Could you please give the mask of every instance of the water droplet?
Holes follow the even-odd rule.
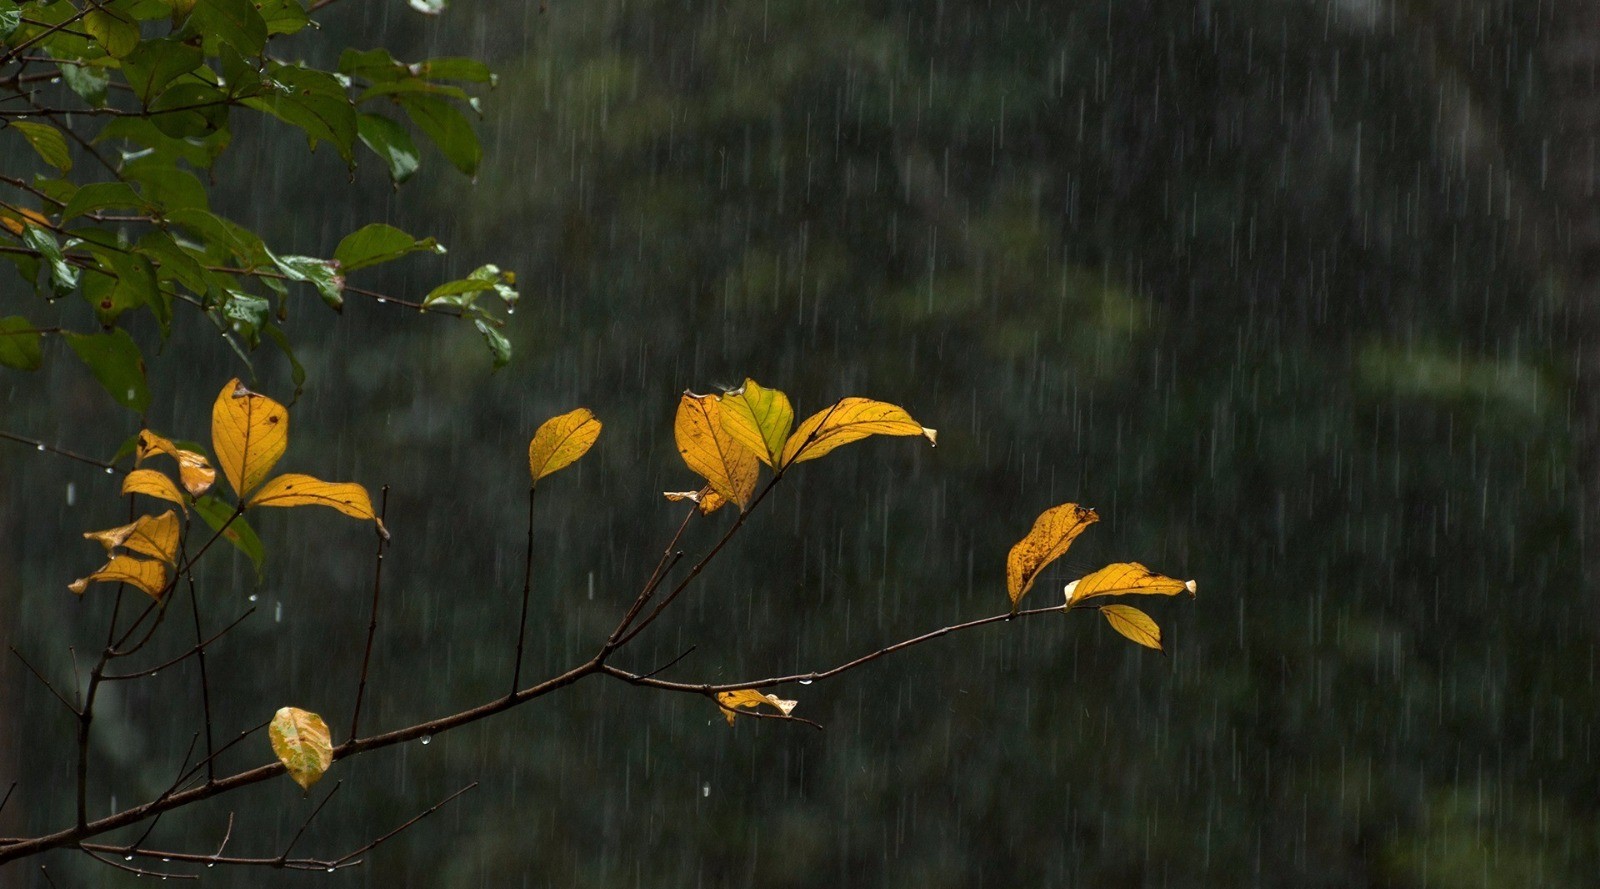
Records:
[[[42,452],[46,451],[46,445],[40,442],[37,446],[37,451]]]
[[[424,735],[420,740],[420,744],[427,745],[431,743],[431,735]]]
[[[335,871],[335,867],[331,866],[329,866],[326,870],[327,873],[332,873]]]
[[[799,684],[807,686],[813,684],[814,680],[808,679],[802,679],[804,680],[799,680]]]
[[[69,482],[66,487],[66,502],[69,507],[75,504],[75,496],[76,494],[75,483]]]
[[[133,854],[127,854],[123,857],[125,861],[129,861],[133,860]]]
[[[704,782],[701,789],[703,798],[709,797],[710,791],[711,790],[709,782]]]
[[[281,601],[275,604],[275,610],[274,621],[281,624],[283,613],[283,607]]]
[[[375,301],[379,304],[384,304],[388,302],[388,299],[384,297],[377,297]]]
[[[103,470],[107,474],[113,474],[115,468],[108,466]]]
[[[514,315],[515,309],[508,307],[505,313],[509,316]]]
[[[248,597],[248,601],[253,603],[258,600],[258,595],[252,594]]]

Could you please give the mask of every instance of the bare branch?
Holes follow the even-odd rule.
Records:
[[[372,602],[369,619],[369,624],[361,670],[352,715],[349,737],[358,737],[359,719],[369,672],[369,668],[378,621],[378,611],[382,586],[382,571],[388,538],[382,533],[377,533]],[[383,527],[382,523],[386,516],[389,485],[384,485],[381,490],[381,496],[378,527]]]
[[[74,715],[78,714],[77,707],[63,695],[13,646],[8,646],[11,652],[51,693]]]

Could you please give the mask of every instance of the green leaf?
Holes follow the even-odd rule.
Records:
[[[264,50],[268,34],[268,27],[262,15],[249,0],[197,0],[190,14],[184,31],[201,34],[208,55],[215,55],[221,45],[233,46],[243,56],[257,56]]]
[[[166,87],[179,77],[197,69],[204,62],[201,49],[172,38],[161,38],[142,41],[122,62],[124,75],[140,101],[148,106]]]
[[[465,309],[472,305],[478,296],[485,292],[494,292],[509,306],[515,305],[519,293],[514,289],[515,273],[503,271],[490,263],[476,269],[465,278],[447,282],[437,286],[427,294],[423,301],[424,307],[449,306]]]
[[[204,295],[209,288],[202,265],[190,252],[174,241],[170,235],[163,231],[150,231],[140,239],[137,249],[150,258],[156,264],[158,281],[169,281],[177,283],[196,295]]]
[[[274,116],[304,131],[313,150],[319,140],[332,143],[347,163],[353,163],[353,149],[357,132],[356,111],[339,81],[326,72],[291,66],[276,66],[270,76],[276,90],[269,94],[244,100],[243,104]]]
[[[98,270],[86,276],[83,284],[84,294],[95,311],[98,322],[105,327],[113,324],[123,312],[145,305],[157,295],[157,284],[153,266],[147,257],[121,249],[91,248],[91,252],[96,256]]]
[[[426,60],[411,67],[417,76],[430,80],[450,80],[468,82],[483,82],[494,83],[496,78],[487,65],[475,59],[459,57],[446,57]]]
[[[96,65],[74,64],[63,61],[58,68],[63,80],[71,90],[92,107],[99,108],[105,105],[109,77],[105,70]]]
[[[218,253],[230,255],[246,268],[254,268],[271,264],[271,254],[259,237],[247,229],[212,213],[198,209],[181,209],[168,214],[169,220],[184,228],[200,240],[208,255]]]
[[[206,188],[196,176],[168,160],[152,157],[145,157],[126,164],[123,169],[124,176],[138,183],[148,203],[162,209],[169,214],[182,210],[207,211],[209,206]]]
[[[371,223],[344,237],[336,248],[333,257],[340,265],[340,271],[346,274],[364,268],[397,259],[410,253],[421,252],[444,253],[445,249],[432,238],[418,239],[394,227],[380,223]]]
[[[270,302],[264,298],[236,290],[229,290],[227,294],[227,298],[220,307],[220,311],[229,324],[233,333],[242,338],[252,350],[259,345],[261,330],[268,325],[271,314]]]
[[[205,83],[185,81],[170,86],[149,105],[151,122],[163,133],[171,137],[181,139],[203,138],[225,127],[227,123],[230,98],[224,91]]]
[[[362,143],[386,162],[392,180],[397,184],[405,182],[416,172],[420,164],[419,153],[409,133],[397,123],[381,115],[363,113],[358,116],[358,133]]]
[[[196,499],[193,504],[194,509],[214,532],[221,530],[223,537],[253,562],[259,580],[264,573],[265,551],[260,539],[242,515],[237,517],[222,530],[234,512],[234,507],[212,494]]]
[[[76,288],[79,282],[79,269],[67,262],[55,238],[49,231],[34,225],[29,225],[24,228],[20,238],[26,246],[36,251],[47,261],[50,273],[49,278],[53,291],[58,294],[65,294]]]
[[[337,311],[342,310],[345,279],[337,262],[305,256],[273,256],[272,259],[282,273],[293,281],[311,283],[327,305]]]
[[[86,14],[83,20],[85,30],[92,35],[110,57],[120,59],[125,57],[139,44],[140,30],[138,24],[125,15],[107,6],[100,5]]]
[[[117,181],[92,183],[84,186],[77,191],[62,209],[61,220],[63,224],[79,215],[106,209],[134,209],[143,211],[148,208],[147,203],[126,183]]]
[[[464,173],[470,176],[475,174],[482,155],[481,146],[468,120],[457,108],[445,101],[431,96],[412,94],[402,94],[397,99],[410,119],[431,139],[449,161]]]
[[[51,125],[24,121],[13,121],[9,126],[24,137],[44,161],[65,173],[72,169],[72,158],[65,139],[61,132]]]
[[[21,22],[21,9],[11,0],[0,0],[0,39],[8,38],[17,29]]]
[[[338,72],[351,77],[357,77],[376,82],[398,80],[411,76],[409,69],[393,57],[388,50],[381,48],[364,51],[347,48],[341,54],[338,65]]]
[[[0,366],[24,370],[36,370],[42,366],[42,334],[38,333],[33,323],[23,316],[0,317]]]
[[[508,339],[491,323],[487,319],[479,318],[474,320],[475,327],[483,336],[492,354],[494,368],[498,369],[508,364],[512,356],[512,347]]]
[[[150,394],[146,379],[145,363],[137,346],[125,330],[119,328],[105,333],[90,335],[69,332],[63,335],[73,351],[117,403],[140,414],[146,413],[150,402]]]
[[[297,0],[264,0],[256,6],[266,25],[269,34],[275,35],[280,34],[288,35],[296,33],[304,28],[311,22],[304,6]]]

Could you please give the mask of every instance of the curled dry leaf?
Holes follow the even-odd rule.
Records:
[[[156,454],[166,454],[178,463],[181,483],[191,496],[199,496],[207,491],[215,481],[216,471],[210,465],[205,456],[195,451],[179,448],[171,441],[148,430],[141,430],[137,440],[136,465]]]
[[[920,425],[902,407],[861,397],[846,397],[829,408],[811,415],[788,437],[779,466],[783,467],[820,457],[843,445],[875,435],[924,436],[933,444],[937,445],[937,431]]]
[[[697,395],[685,392],[681,397],[674,428],[676,442],[680,453],[690,469],[705,478],[713,490],[743,509],[754,492],[760,465],[757,455],[727,432],[722,422],[723,410],[717,395]]]
[[[775,695],[762,693],[753,689],[732,690],[716,693],[716,699],[730,726],[734,723],[738,709],[753,709],[762,705],[771,706],[778,710],[783,717],[788,717],[798,702],[780,699]]]
[[[97,571],[70,584],[68,589],[82,596],[90,582],[107,582],[126,583],[135,587],[158,600],[167,586],[167,568],[159,561],[141,559],[125,554],[118,554]]]
[[[538,429],[529,444],[529,463],[532,483],[536,485],[539,480],[573,463],[584,455],[596,441],[602,429],[602,423],[586,408],[580,408],[545,421]]]
[[[290,415],[285,407],[272,399],[249,390],[235,377],[224,386],[213,405],[212,420],[213,449],[219,467],[241,501],[261,483],[286,450]]]
[[[723,428],[771,468],[777,466],[793,427],[794,413],[787,396],[781,391],[762,387],[752,379],[747,378],[740,389],[724,394],[721,399]]]
[[[125,477],[121,489],[122,494],[143,494],[176,503],[183,507],[186,503],[185,495],[169,477],[159,471],[148,469],[135,469]]]
[[[1076,538],[1091,524],[1098,521],[1098,515],[1093,509],[1082,507],[1074,503],[1066,503],[1046,510],[1036,520],[1028,535],[1016,544],[1009,553],[1007,563],[1007,586],[1013,612],[1034,583],[1042,570],[1066,552]]]
[[[284,707],[277,711],[269,726],[270,741],[274,753],[286,768],[290,777],[306,790],[320,779],[332,764],[332,749],[330,732],[323,719],[317,714],[294,707]]]
[[[1099,611],[1105,617],[1112,628],[1125,637],[1143,646],[1164,652],[1161,642],[1161,631],[1156,622],[1141,610],[1131,606],[1116,604],[1099,607]]]
[[[288,473],[276,477],[261,487],[246,505],[250,507],[291,507],[307,505],[328,506],[350,517],[376,522],[379,533],[387,540],[388,532],[372,508],[370,498],[365,488],[359,484],[326,482],[306,474]]]
[[[1137,594],[1170,595],[1187,592],[1192,596],[1196,594],[1198,584],[1193,580],[1181,580],[1154,573],[1140,563],[1113,563],[1065,586],[1065,604],[1069,608],[1082,601],[1093,597]]]
[[[664,497],[669,501],[678,502],[686,500],[695,503],[702,515],[709,515],[727,504],[728,500],[708,487],[696,491],[663,492]]]
[[[118,547],[143,555],[154,557],[171,565],[176,562],[180,533],[177,516],[171,509],[158,516],[142,516],[132,523],[115,528],[84,533],[84,537],[101,543],[109,556]]]

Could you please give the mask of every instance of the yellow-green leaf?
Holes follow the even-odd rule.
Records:
[[[182,505],[185,504],[185,495],[168,476],[158,471],[149,469],[135,469],[123,481],[121,491],[124,495],[137,493],[158,498]]]
[[[274,753],[286,768],[290,777],[304,789],[308,789],[322,777],[332,763],[332,749],[330,732],[323,719],[317,714],[294,707],[284,707],[277,711],[269,726],[270,741]]]
[[[716,395],[701,396],[686,392],[681,397],[675,423],[675,438],[679,451],[689,468],[704,477],[713,490],[743,509],[753,494],[759,472],[759,460],[755,453],[731,436],[724,428],[722,420],[722,407]]]
[[[796,705],[796,701],[778,699],[776,695],[762,693],[753,689],[741,689],[716,693],[716,699],[729,725],[733,725],[738,709],[752,709],[764,705],[770,706],[778,710],[785,717],[789,716]]]
[[[1141,610],[1127,605],[1114,604],[1100,607],[1099,610],[1114,630],[1129,639],[1143,646],[1164,652],[1161,642],[1161,631],[1156,622]]]
[[[859,397],[846,397],[832,406],[809,417],[789,436],[782,452],[780,467],[821,457],[836,448],[874,435],[923,436],[936,446],[937,431],[920,425],[903,408],[887,403]]]
[[[70,584],[68,589],[82,596],[90,582],[109,582],[126,583],[159,600],[167,585],[167,569],[161,562],[136,558],[125,554],[118,554],[97,571]]]
[[[757,455],[760,460],[770,466],[777,466],[793,428],[794,412],[786,395],[781,391],[762,387],[752,379],[747,378],[740,389],[721,396],[723,428],[734,438]]]
[[[586,408],[580,408],[545,421],[538,429],[529,444],[529,463],[532,483],[536,485],[539,480],[573,463],[582,457],[596,441],[602,429],[602,423]]]
[[[142,516],[132,523],[115,528],[84,533],[84,537],[101,543],[109,556],[118,547],[144,555],[155,557],[169,564],[175,564],[179,542],[179,523],[176,515],[171,509],[158,516]]]
[[[250,391],[235,377],[225,385],[214,403],[212,415],[213,450],[219,467],[241,501],[258,486],[286,450],[289,424],[289,414],[284,406],[267,397]]]
[[[1066,585],[1065,592],[1066,607],[1070,607],[1086,599],[1102,596],[1137,594],[1174,595],[1185,592],[1195,595],[1197,588],[1195,580],[1181,580],[1154,573],[1139,562],[1114,563]]]
[[[1073,503],[1066,503],[1046,510],[1036,520],[1029,534],[1011,549],[1007,562],[1007,586],[1013,612],[1017,609],[1018,603],[1029,590],[1042,570],[1065,553],[1075,539],[1091,524],[1099,520],[1093,509],[1085,508]]]
[[[387,531],[373,509],[366,489],[358,483],[326,482],[306,474],[289,473],[275,477],[259,489],[246,505],[250,507],[292,507],[306,505],[318,505],[332,508],[350,517],[374,521],[386,539]]]
[[[197,452],[179,448],[171,441],[148,430],[141,430],[137,441],[136,464],[156,454],[166,454],[178,463],[180,479],[185,489],[193,496],[198,496],[206,492],[214,482],[216,473],[204,456]]]

